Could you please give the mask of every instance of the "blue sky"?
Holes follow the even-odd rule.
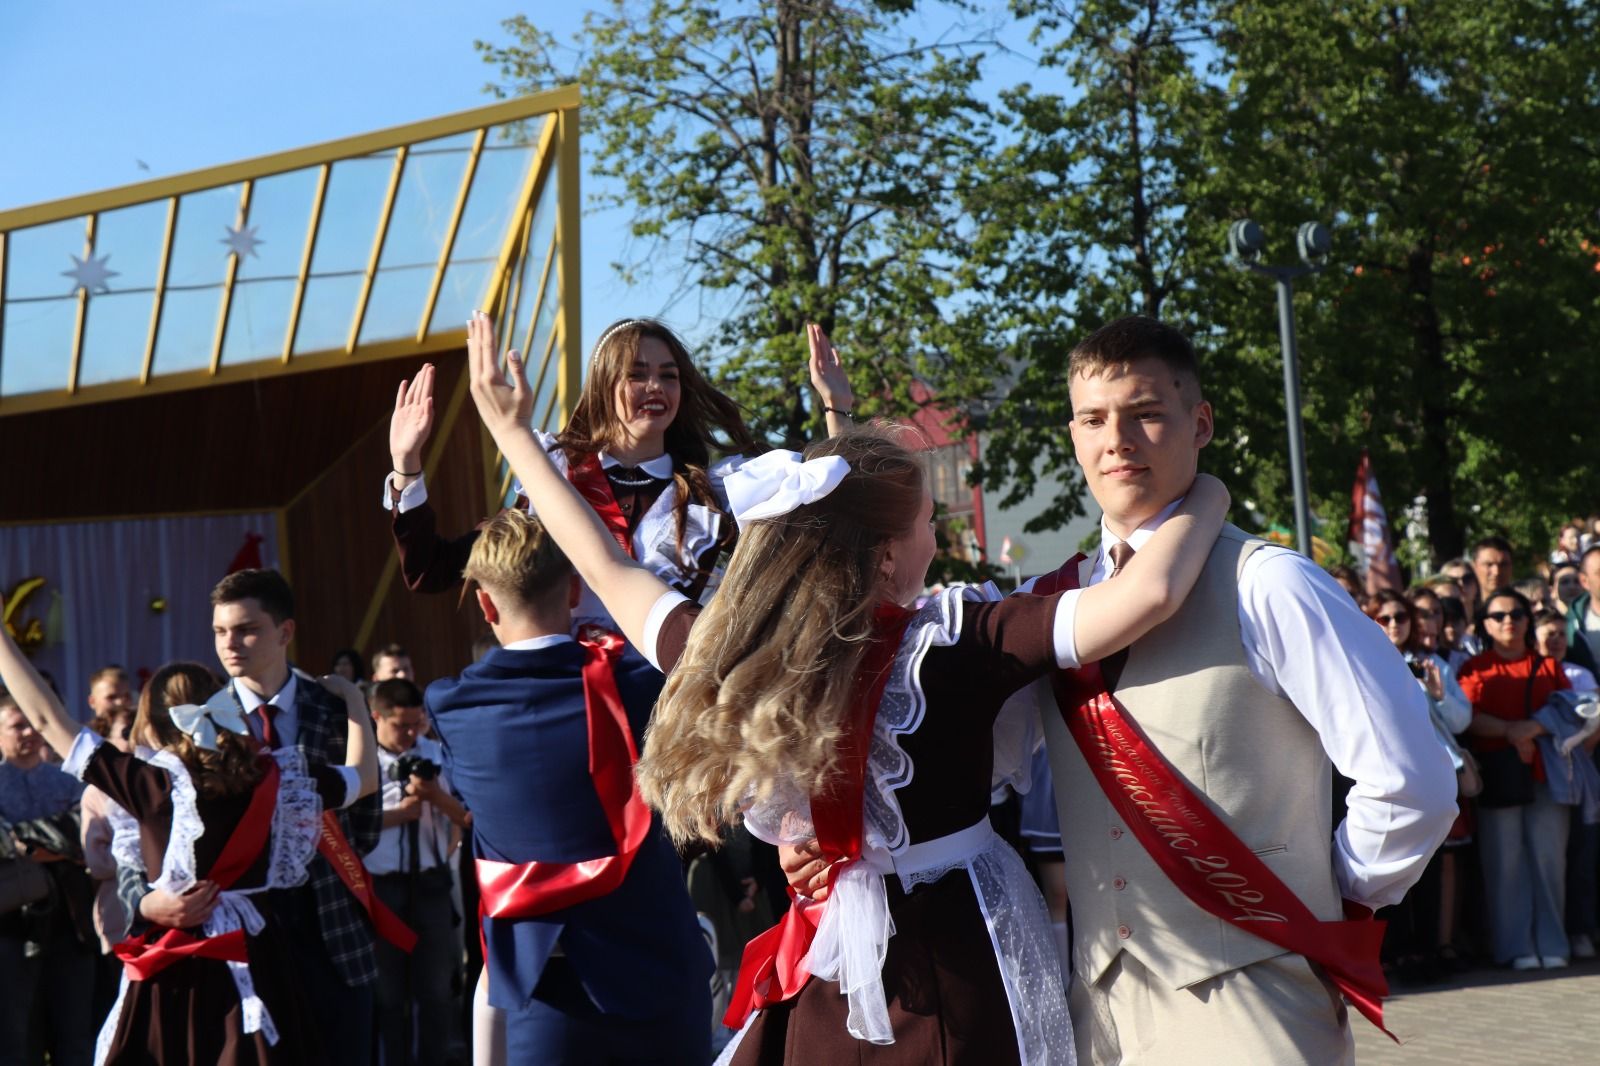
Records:
[[[503,40],[499,22],[518,8],[507,0],[274,0],[153,3],[148,0],[0,0],[0,174],[0,209],[17,207],[347,136],[490,103],[483,87],[498,73],[478,57],[473,40]],[[583,293],[585,346],[621,307],[644,314],[660,312],[673,288],[670,277],[626,286],[607,265],[622,254],[623,214],[585,216]],[[585,4],[538,4],[523,10],[564,39],[579,27]],[[697,309],[679,305],[668,317],[694,331]]]

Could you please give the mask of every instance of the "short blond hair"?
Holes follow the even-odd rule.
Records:
[[[521,511],[508,509],[497,515],[485,525],[472,547],[463,577],[523,605],[537,604],[548,597],[555,588],[562,587],[574,572],[570,562],[539,520]]]

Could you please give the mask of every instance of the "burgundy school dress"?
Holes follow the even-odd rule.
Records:
[[[117,1064],[300,1064],[325,1061],[294,971],[289,946],[272,917],[273,892],[239,892],[264,921],[259,932],[247,932],[248,978],[279,1039],[271,1045],[264,1031],[246,1032],[246,1009],[234,971],[223,959],[183,958],[146,980],[128,981],[102,1035],[96,1061]],[[152,762],[101,743],[82,765],[81,778],[104,792],[138,822],[137,855],[146,870],[174,874],[181,868],[203,881],[246,812],[251,793],[212,799],[198,795],[171,753],[156,753]],[[298,753],[287,750],[277,755],[280,766],[279,805],[268,844],[233,886],[235,892],[295,880],[291,869],[298,864],[300,880],[315,848],[315,829],[323,804],[336,804],[345,797],[345,781],[336,768],[318,766],[308,778]]]
[[[1051,629],[1059,596],[982,600],[976,589],[952,587],[913,615],[900,641],[874,724],[864,790],[864,822],[871,855],[861,861],[877,866],[893,925],[882,967],[882,993],[893,1043],[875,1043],[852,1035],[846,1026],[851,1004],[838,982],[813,976],[795,998],[760,1009],[722,1058],[738,1066],[779,1063],[938,1064],[1072,1063],[1074,1052],[1058,959],[1043,901],[1018,856],[993,831],[988,822],[998,718],[1007,699],[1055,666]],[[664,618],[656,643],[659,665],[669,670],[681,655],[699,608],[684,601]],[[754,811],[748,821],[759,836],[782,818],[782,812]],[[1024,763],[1025,751],[1010,754]]]

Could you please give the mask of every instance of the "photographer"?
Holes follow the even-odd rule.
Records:
[[[394,678],[374,684],[370,698],[377,736],[383,805],[383,829],[378,845],[365,859],[377,893],[418,935],[417,945],[409,956],[380,940],[378,947],[377,1027],[382,1066],[444,1063],[452,1012],[451,976],[459,966],[462,944],[451,902],[451,881],[448,862],[456,843],[454,827],[465,827],[471,820],[466,810],[449,792],[447,780],[441,776],[442,751],[437,743],[420,734],[424,724],[423,695],[410,680]]]

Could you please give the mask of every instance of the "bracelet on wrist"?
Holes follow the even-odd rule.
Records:
[[[404,471],[397,469],[392,469],[391,473],[404,477],[419,477],[423,472],[421,469],[411,472]]]
[[[838,414],[850,421],[855,422],[853,411],[849,409],[841,409],[824,404],[823,407],[824,412]]]

